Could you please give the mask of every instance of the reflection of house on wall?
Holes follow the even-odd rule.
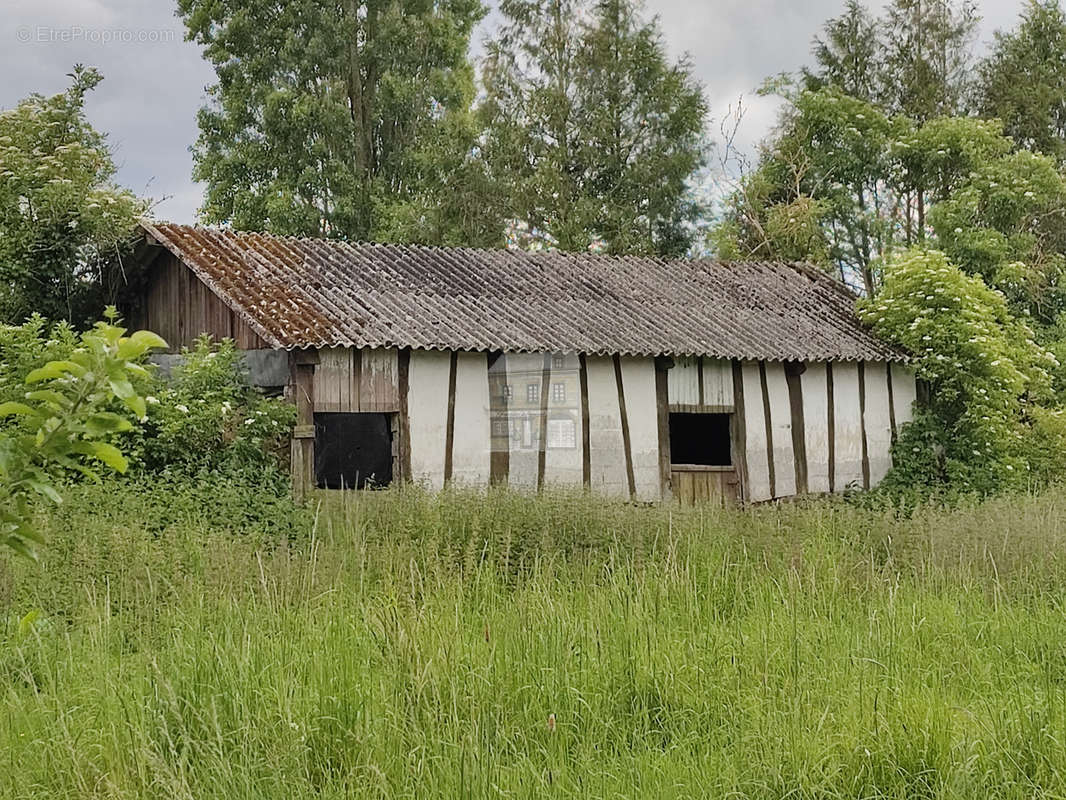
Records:
[[[508,458],[509,483],[536,487],[541,453],[553,462],[554,471],[570,473],[568,477],[580,481],[582,465],[578,432],[581,425],[580,358],[574,353],[502,353],[493,359],[488,368],[490,408],[491,450],[495,459],[504,453]]]
[[[292,446],[296,486],[365,486],[410,479],[437,488],[446,485],[574,486],[638,500],[733,498],[752,501],[875,485],[890,467],[890,444],[911,413],[916,384],[902,354],[880,341],[853,316],[854,296],[823,274],[803,265],[700,261],[359,244],[267,236],[146,222],[140,257],[147,285],[129,309],[132,324],[155,329],[175,347],[190,344],[200,332],[234,339],[265,384],[295,400],[300,417]]]

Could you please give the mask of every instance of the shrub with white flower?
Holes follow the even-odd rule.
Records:
[[[905,428],[895,451],[896,465],[887,485],[949,486],[964,491],[989,492],[1024,479],[1028,466],[1018,440],[1026,435],[1030,407],[1050,400],[1049,370],[1058,365],[1055,357],[1035,343],[1031,328],[1010,314],[1004,294],[987,287],[980,278],[965,274],[938,251],[909,250],[886,266],[884,288],[874,301],[861,301],[859,315],[880,335],[910,353],[917,378],[928,388],[928,398],[913,424]]]
[[[295,406],[282,400],[266,398],[246,381],[239,352],[231,340],[213,343],[209,337],[201,337],[193,348],[184,350],[184,363],[176,369],[171,379],[156,378],[151,393],[156,402],[148,404],[145,430],[136,454],[143,466],[154,471],[193,473],[204,471],[219,474],[237,471],[259,479],[265,474],[285,475],[284,452],[289,432],[295,420]]]

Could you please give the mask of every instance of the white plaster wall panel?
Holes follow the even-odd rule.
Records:
[[[828,402],[826,364],[817,362],[806,363],[806,369],[802,374],[800,379],[804,416],[804,440],[806,452],[808,483],[808,490],[813,493],[826,493],[830,492],[829,475],[828,419]]]
[[[490,408],[487,360],[485,353],[460,352],[457,357],[455,392],[455,407],[452,467],[452,480],[456,485],[476,487],[488,485],[490,477]]]
[[[628,424],[636,494],[637,499],[645,501],[661,499],[661,481],[660,476],[658,420],[654,361],[650,358],[622,357],[620,361]]]
[[[667,371],[668,402],[672,404],[695,405],[699,403],[699,379],[697,357],[690,357],[679,356],[674,358],[674,366]]]
[[[792,438],[791,409],[787,382],[783,364],[779,362],[767,362],[765,366],[767,389],[770,408],[772,439],[772,451],[775,479],[775,497],[788,497],[796,494],[795,465],[794,450]]]
[[[852,484],[862,489],[862,434],[859,395],[858,364],[850,362],[834,362],[833,367],[834,405],[835,491],[841,492]]]
[[[563,354],[551,354],[549,370],[548,426],[546,432],[544,486],[570,487],[583,485],[582,422],[579,355],[572,352]],[[562,397],[556,396],[556,387],[562,385]],[[541,371],[545,360],[541,355]]]
[[[422,483],[432,490],[439,490],[443,487],[450,364],[450,354],[446,352],[413,350],[410,357],[408,380],[409,389],[408,402],[412,480]]]
[[[765,428],[764,407],[758,362],[743,362],[742,369],[744,405],[745,453],[748,480],[745,500],[756,502],[771,499],[769,480],[769,466]]]
[[[893,395],[893,406],[897,427],[913,419],[913,406],[916,399],[916,383],[913,370],[903,365],[891,363]]]
[[[540,353],[508,353],[506,357],[507,380],[512,389],[512,398],[508,405],[508,417],[513,433],[509,448],[508,485],[518,488],[537,488],[539,447],[536,443],[536,438],[539,434],[539,414],[540,404],[539,395],[543,381],[544,355]],[[538,399],[532,402],[527,401],[527,384],[537,384]]]
[[[590,487],[593,491],[620,497],[628,497],[628,489],[616,378],[612,358],[588,356],[587,361],[587,371],[590,441]]]
[[[704,387],[704,405],[717,406],[730,408],[734,407],[734,398],[732,362],[727,360],[708,358],[703,358]]]
[[[867,443],[867,453],[870,472],[870,482],[873,487],[882,480],[891,466],[891,446],[892,436],[888,394],[887,365],[882,362],[866,362],[864,368],[865,404],[865,416],[864,421]]]

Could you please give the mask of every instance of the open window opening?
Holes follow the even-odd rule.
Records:
[[[315,474],[318,487],[330,489],[364,489],[381,488],[390,484],[393,478],[393,446],[392,415],[383,413],[316,413],[314,417],[315,429]]]
[[[731,437],[731,415],[724,413],[669,413],[670,460],[673,465],[684,465],[726,467],[732,466]]]

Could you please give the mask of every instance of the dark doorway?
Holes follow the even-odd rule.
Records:
[[[731,450],[731,415],[723,413],[669,413],[670,460],[672,464],[727,467],[732,465]]]
[[[381,488],[392,482],[393,473],[391,415],[382,413],[316,413],[314,417],[315,427],[315,475],[318,488],[338,489],[345,488],[352,489]]]

